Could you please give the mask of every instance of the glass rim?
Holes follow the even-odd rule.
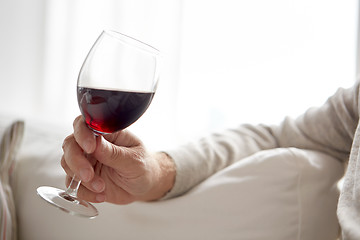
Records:
[[[106,29],[105,28],[102,33],[121,41],[125,43],[152,54],[160,56],[160,51],[156,48],[146,43],[135,38],[117,31]]]

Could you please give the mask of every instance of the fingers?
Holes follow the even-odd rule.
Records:
[[[69,176],[74,176],[74,174],[71,170],[66,163],[64,156],[62,156],[61,161],[61,165],[68,177]],[[66,182],[67,185],[65,186],[68,186],[68,183]]]
[[[96,175],[95,175],[93,179],[90,181],[86,183],[82,182],[78,191],[78,197],[85,200],[93,202],[104,202],[105,200],[105,195],[104,191],[105,189],[105,185],[104,181],[100,176]],[[67,165],[64,157],[62,157],[61,161],[61,165],[65,171],[67,175],[66,178],[66,187],[68,187],[74,175],[70,168]]]
[[[131,190],[133,186],[133,181],[141,182],[142,177],[147,170],[147,153],[141,141],[131,133],[126,131],[121,131],[103,136],[96,137],[92,131],[87,127],[81,115],[74,120],[73,126],[74,128],[74,133],[65,139],[63,145],[64,154],[61,160],[61,165],[67,174],[66,182],[68,186],[73,175],[82,181],[78,191],[78,197],[91,202],[100,202],[107,201],[120,204],[125,204],[134,201],[134,194]],[[124,180],[117,182],[113,181],[120,178]]]
[[[100,192],[94,192],[92,191],[82,184],[79,187],[77,194],[78,199],[79,198],[90,202],[99,203],[106,201],[106,196],[104,191]],[[71,181],[71,177],[67,175],[66,180],[66,186],[68,187]]]
[[[74,173],[71,175],[75,175],[79,178],[84,182],[89,182],[94,176],[94,171],[92,166],[84,154],[83,150],[80,147],[75,140],[74,136],[73,134],[64,139],[63,148],[64,153],[62,163],[64,170],[69,172],[70,173]]]
[[[81,184],[78,190],[77,195],[80,199],[81,199],[85,200],[89,202],[98,203],[105,202],[106,200],[106,196],[104,192],[99,193],[95,193],[91,191],[82,185]]]
[[[96,143],[95,136],[91,130],[87,127],[83,120],[82,116],[78,116],[74,121],[73,125],[74,127],[74,133],[66,138],[65,139],[63,144],[64,158],[62,161],[62,165],[65,171],[74,174],[80,178],[83,182],[87,182],[91,180],[94,176],[94,172],[92,167],[84,153],[84,152],[89,153],[93,152],[96,147]]]
[[[76,140],[79,145],[85,152],[90,154],[91,153],[95,150],[96,146],[95,135],[86,125],[82,116],[78,116],[74,121],[73,124],[74,132],[74,136]]]
[[[84,150],[87,153],[93,153],[94,157],[104,164],[119,170],[123,168],[123,166],[134,167],[143,163],[143,152],[145,152],[142,146],[142,142],[134,135],[127,131],[120,131],[113,134],[105,135],[106,141],[101,137],[96,137],[92,131],[86,125],[82,116],[78,116],[74,121],[73,125],[74,127],[74,137],[80,148]],[[82,177],[89,176],[90,172],[83,172],[84,176],[79,175],[84,182]],[[73,166],[69,165],[70,169],[74,171]],[[95,149],[97,153],[94,153]],[[79,174],[76,171],[75,174]]]
[[[82,182],[78,191],[79,197],[94,202],[101,202],[105,199],[104,189],[105,191],[105,182],[99,175],[95,173],[94,169],[101,169],[96,166],[97,161],[89,153],[93,152],[96,147],[96,143],[95,136],[91,130],[85,125],[83,118],[80,116],[75,119],[73,124],[75,133],[65,138],[63,145],[63,151],[64,153],[61,160],[61,164],[67,175],[66,183],[68,186],[73,175],[78,177]]]
[[[82,184],[90,190],[97,193],[103,192],[105,189],[105,185],[104,181],[100,176],[95,174],[91,181],[87,182],[83,182]],[[66,184],[67,188],[70,183],[69,178],[71,181],[71,179],[74,175],[74,174],[71,170],[66,163],[65,159],[63,156],[61,160],[61,165],[65,171],[67,175]]]

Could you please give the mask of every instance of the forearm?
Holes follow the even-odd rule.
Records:
[[[254,126],[250,125],[242,125],[235,129],[231,129],[205,137],[196,142],[189,143],[172,150],[167,151],[167,154],[173,158],[176,168],[176,180],[173,188],[170,193],[165,196],[165,198],[171,198],[183,194],[191,188],[218,171],[256,152],[266,149],[277,148],[277,141],[273,136],[270,128],[263,125]]]
[[[341,89],[333,96],[321,107],[308,110],[305,114],[296,119],[286,118],[281,124],[274,126],[270,126],[260,125],[256,126],[250,125],[242,125],[236,129],[228,130],[218,134],[214,134],[199,141],[182,146],[177,149],[166,151],[174,160],[176,168],[176,180],[171,192],[164,197],[169,198],[180,195],[184,193],[211,175],[225,167],[254,153],[263,150],[281,147],[293,147],[316,150],[324,152],[341,160],[347,159],[358,120],[358,85],[355,85],[352,89]]]
[[[278,126],[273,127],[274,136],[278,141],[280,147],[294,147],[319,151],[324,152],[342,161],[346,161],[348,158],[359,118],[358,105],[358,95],[359,87],[357,83],[354,87],[347,89],[340,89],[320,107],[310,109],[294,120],[287,118]]]

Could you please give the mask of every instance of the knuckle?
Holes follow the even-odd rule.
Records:
[[[143,169],[146,167],[146,162],[142,156],[143,155],[135,154],[134,158],[136,165],[138,168]]]
[[[146,153],[143,149],[136,148],[135,150],[134,148],[132,155],[133,153],[133,158],[136,163],[140,166],[141,166],[145,167],[146,165],[147,154]]]
[[[76,117],[73,122],[73,127],[76,128],[76,126],[81,119],[82,118],[80,114],[79,116]]]
[[[110,158],[111,160],[122,159],[124,156],[124,154],[122,150],[115,145],[114,144],[110,144]]]
[[[64,154],[61,159],[61,165],[63,169],[67,168],[67,165],[65,161]]]
[[[73,135],[72,133],[71,135],[67,136],[64,140],[62,146],[63,151],[65,151],[65,150],[70,143],[71,141],[72,143]]]
[[[63,156],[61,160],[61,166],[67,175],[71,175],[72,177],[73,173],[72,171],[67,164],[65,159],[64,156]]]

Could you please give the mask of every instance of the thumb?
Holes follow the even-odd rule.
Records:
[[[121,171],[128,169],[136,165],[140,162],[140,164],[143,160],[142,156],[144,151],[142,151],[140,146],[119,146],[108,141],[102,136],[98,136],[97,141],[96,148],[93,154],[94,157],[101,163],[116,170]]]

